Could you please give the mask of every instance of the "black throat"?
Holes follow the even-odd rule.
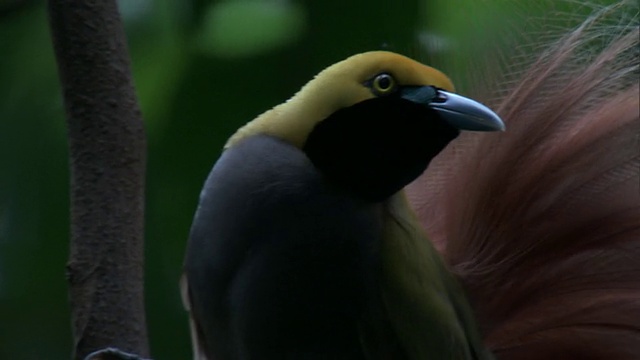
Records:
[[[329,182],[367,201],[378,202],[386,199],[415,179],[425,170],[431,160],[452,140],[458,136],[459,131],[442,120],[435,111],[427,107],[396,96],[387,96],[364,101],[337,111],[317,125],[310,134],[303,149],[312,162],[326,177]]]

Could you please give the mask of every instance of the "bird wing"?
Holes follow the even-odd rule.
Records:
[[[381,252],[382,260],[382,271],[381,288],[388,316],[408,359],[425,359],[429,358],[448,359],[492,359],[491,355],[484,350],[471,309],[456,279],[452,277],[440,256],[426,236],[413,212],[410,208],[403,193],[398,193],[386,203],[383,226],[383,236]]]
[[[192,343],[192,352],[194,360],[213,360],[206,356],[204,345],[202,342],[202,334],[200,330],[197,321],[192,312],[188,281],[186,274],[183,273],[181,277],[179,286],[183,305],[189,316],[189,324]]]

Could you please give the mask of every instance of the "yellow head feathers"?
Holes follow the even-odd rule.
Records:
[[[243,138],[258,134],[268,134],[282,139],[302,149],[308,135],[318,123],[336,111],[376,96],[364,83],[381,73],[389,73],[399,85],[417,85],[434,86],[449,91],[454,91],[453,85],[446,75],[435,69],[398,54],[381,51],[376,51],[354,55],[323,70],[290,99],[285,102],[262,114],[239,130],[230,138],[225,147],[231,146]]]

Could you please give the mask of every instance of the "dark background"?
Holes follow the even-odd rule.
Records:
[[[583,19],[592,9],[569,2],[512,0],[406,1],[388,0],[256,1],[154,0],[121,0],[120,5],[129,40],[136,86],[148,134],[148,156],[146,229],[146,307],[153,359],[184,359],[190,356],[187,320],[181,304],[178,288],[183,252],[200,187],[228,135],[266,109],[286,100],[319,70],[354,53],[379,49],[397,51],[442,69],[450,75],[462,93],[475,92],[481,99],[491,93],[485,80],[503,71],[499,64],[525,64],[528,56],[509,56],[536,50],[536,45],[553,39],[553,35]],[[50,38],[44,1],[0,0],[0,359],[65,359],[70,357],[71,339],[65,272],[69,234],[67,142],[63,108]],[[613,1],[590,1],[604,5]],[[479,69],[489,66],[494,72]]]

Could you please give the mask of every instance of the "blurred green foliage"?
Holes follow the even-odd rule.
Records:
[[[319,70],[353,53],[385,48],[428,61],[449,72],[453,79],[464,86],[476,60],[488,58],[523,41],[522,32],[533,24],[522,19],[544,20],[554,16],[569,20],[559,26],[566,27],[591,10],[572,3],[515,1],[466,1],[427,0],[398,2],[390,0],[327,0],[323,1],[251,0],[219,1],[195,0],[122,0],[120,5],[127,31],[136,85],[148,133],[146,260],[146,293],[147,315],[153,359],[188,359],[190,352],[187,322],[177,287],[185,243],[201,185],[225,140],[234,130],[263,111],[289,97]],[[64,113],[49,35],[44,1],[0,1],[0,207],[0,359],[69,359],[72,344],[65,276],[69,233],[68,218],[68,170]]]
[[[306,18],[303,8],[300,4],[277,1],[226,1],[213,4],[207,10],[200,37],[200,45],[203,50],[214,56],[229,57],[249,56],[254,55],[293,43],[303,35]],[[251,31],[247,31],[247,24],[251,24]]]

